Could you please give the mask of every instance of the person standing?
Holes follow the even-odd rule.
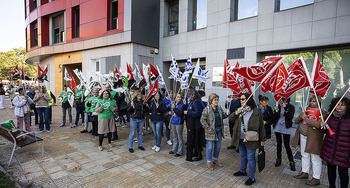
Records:
[[[223,131],[224,129],[223,119],[227,118],[230,113],[228,109],[226,113],[225,113],[219,104],[218,106],[219,100],[219,96],[213,92],[209,96],[209,105],[203,110],[202,115],[200,120],[202,125],[205,130],[206,148],[206,157],[208,169],[214,171],[213,164],[219,167],[223,166],[218,160],[220,150],[221,146],[221,142],[224,137]]]
[[[336,108],[335,109],[334,113],[327,115],[330,116],[327,122],[332,131],[336,132],[334,135],[330,135],[328,131],[324,129],[320,129],[326,133],[322,147],[320,156],[323,160],[327,162],[327,171],[329,183],[329,188],[336,188],[335,184],[337,176],[336,172],[338,167],[338,173],[340,178],[340,182],[341,188],[349,188],[349,176],[348,171],[350,167],[350,103],[350,99],[346,97],[343,98],[338,105],[336,105],[340,99],[340,96],[332,99],[331,103],[330,103],[328,112],[331,113],[332,109]],[[322,122],[320,126],[325,127],[326,123]]]
[[[50,97],[49,106],[49,113],[48,113],[50,125],[52,122],[52,105],[56,103],[56,99],[55,95],[50,91],[52,90],[47,90],[47,94],[48,93]]]
[[[75,98],[76,106],[75,104],[76,110],[76,114],[75,125],[74,123],[73,127],[77,127],[79,122],[79,120],[80,116],[82,120],[82,124],[84,124],[84,113],[85,109],[84,100],[84,95],[85,91],[84,86],[81,86],[81,89],[76,89]]]
[[[187,119],[186,123],[187,129],[187,144],[186,161],[198,161],[202,159],[203,157],[201,151],[202,151],[201,136],[202,124],[201,126],[200,120],[204,106],[204,105],[200,99],[201,97],[197,91],[193,88],[191,88],[188,93],[189,97],[189,101],[187,111],[184,111],[184,114],[187,115]],[[195,157],[195,159],[191,158]]]
[[[183,148],[184,142],[183,138],[184,120],[184,112],[187,107],[183,102],[183,98],[182,94],[178,93],[176,96],[175,100],[175,104],[171,102],[171,107],[173,114],[171,118],[170,117],[171,122],[170,122],[173,132],[173,141],[174,141],[172,150],[168,153],[171,154],[175,154],[175,158],[183,155]]]
[[[101,152],[103,149],[102,145],[104,137],[104,134],[107,134],[108,141],[108,145],[110,148],[114,146],[111,143],[112,134],[115,130],[114,112],[116,111],[116,102],[113,100],[111,95],[109,91],[105,90],[101,94],[97,103],[95,110],[96,113],[98,113],[98,126],[99,142],[99,146],[98,148]]]
[[[229,105],[226,107],[230,110],[230,114],[234,113],[239,107],[241,107],[240,101],[237,96],[233,96],[235,97],[231,100],[231,102],[226,104]],[[229,121],[229,129],[231,140],[233,135],[233,130],[234,122]],[[231,145],[226,148],[229,149],[237,149],[236,151],[238,151],[238,148],[236,148],[231,142]]]
[[[172,116],[171,108],[173,103],[174,103],[173,98],[171,91],[169,93],[165,93],[165,98],[163,99],[166,105],[166,111],[164,121],[165,126],[166,130],[165,133],[167,141],[167,144],[171,146],[173,144],[170,138],[170,120]]]
[[[35,90],[34,86],[30,86],[29,91],[28,93],[27,91],[27,95],[33,100],[35,95]],[[35,104],[33,103],[31,104],[30,105],[31,110],[33,110],[35,115],[35,124],[38,124],[38,115],[37,111],[35,107]],[[30,126],[32,121],[30,117],[30,119]]]
[[[88,106],[87,105],[89,101],[90,101],[92,96],[92,92],[90,92],[84,100],[84,108],[85,106],[84,111],[84,127],[83,131],[80,131],[80,133],[87,133],[88,131],[88,124],[91,120],[89,122],[89,116],[91,116],[90,107]]]
[[[18,129],[25,130],[29,132],[31,132],[30,123],[30,107],[29,105],[33,103],[32,99],[27,95],[26,96],[25,91],[23,88],[19,88],[18,91],[19,95],[15,96],[12,102],[15,107],[16,123],[17,130]],[[23,129],[23,119],[25,124],[25,129]]]
[[[273,111],[271,107],[269,106],[268,105],[269,99],[265,96],[259,95],[258,97],[260,105],[258,105],[258,107],[261,112],[263,116],[263,118],[265,129],[266,139],[270,139],[271,137],[271,125],[273,124],[274,120],[273,115]]]
[[[322,167],[322,161],[320,155],[323,139],[323,133],[319,130],[321,123],[321,118],[317,117],[319,120],[314,119],[310,116],[306,114],[305,109],[304,109],[295,120],[294,124],[298,124],[295,135],[292,147],[296,148],[300,142],[300,147],[302,159],[301,158],[302,168],[302,172],[298,175],[293,178],[300,179],[308,179],[309,175],[310,159],[311,161],[313,173],[313,178],[305,183],[310,186],[320,185],[320,179]],[[307,107],[317,110],[321,109],[321,107],[318,107],[316,96],[312,96],[309,100],[309,106]],[[321,113],[326,114],[323,112],[319,112]]]
[[[142,131],[145,121],[145,114],[146,116],[148,110],[147,106],[143,102],[142,97],[142,93],[139,91],[135,91],[133,95],[132,100],[128,109],[131,118],[130,121],[130,132],[128,140],[129,142],[128,147],[129,145],[129,152],[132,153],[134,152],[133,147],[133,139],[136,131],[137,134],[138,148],[139,149],[143,151],[145,150],[143,146],[142,145],[143,142],[142,137]]]
[[[159,152],[160,150],[162,136],[164,119],[164,112],[166,112],[166,106],[165,102],[161,99],[161,93],[159,92],[157,92],[152,100],[150,107],[150,112],[151,124],[153,132],[155,137],[155,141],[156,145],[151,148],[154,150],[156,151],[154,152]]]
[[[4,103],[5,91],[2,83],[0,83],[0,110],[3,109],[4,109]]]
[[[65,126],[66,118],[66,114],[67,110],[68,112],[70,127],[73,128],[72,119],[71,106],[68,100],[68,98],[67,85],[64,85],[64,89],[65,90],[61,91],[61,97],[63,98],[62,103],[62,111],[63,117],[61,118],[63,118],[62,122],[60,126],[61,127]]]
[[[232,139],[235,146],[239,148],[240,153],[241,165],[240,170],[232,174],[235,176],[247,176],[246,170],[247,168],[247,164],[249,164],[249,172],[248,179],[245,183],[245,185],[251,185],[256,182],[255,178],[256,162],[255,156],[256,150],[265,144],[266,138],[265,129],[262,115],[260,111],[257,107],[252,97],[250,98],[250,94],[241,94],[240,101],[242,107],[239,108],[232,114],[229,117],[231,121],[235,122],[234,126],[233,135]],[[248,131],[256,134],[257,139],[250,140],[246,136]]]
[[[39,123],[39,129],[41,133],[44,129],[44,124],[45,122],[45,127],[48,133],[49,131],[50,133],[50,127],[48,113],[48,104],[51,99],[50,99],[49,95],[46,90],[46,88],[45,86],[41,86],[38,93],[35,96],[33,101],[36,105],[37,111],[39,115],[40,120]]]
[[[281,165],[282,159],[282,136],[283,138],[283,142],[287,153],[290,166],[291,170],[295,172],[295,165],[292,153],[290,146],[290,137],[291,133],[292,121],[295,111],[295,107],[291,104],[290,103],[290,98],[286,99],[287,98],[281,98],[278,105],[274,107],[274,118],[273,131],[275,132],[277,143],[277,157],[275,165],[275,167],[279,167]]]
[[[9,95],[11,103],[11,107],[9,108],[14,108],[13,100],[16,95],[15,93],[15,89],[14,89],[13,85],[10,84],[7,91]]]
[[[94,96],[89,99],[87,104],[87,108],[88,106],[90,110],[88,111],[91,113],[89,117],[89,118],[91,121],[92,125],[92,129],[91,134],[96,137],[97,135],[98,137],[98,115],[95,111],[98,100],[99,94],[99,90],[95,89],[94,92],[93,90]],[[87,130],[87,126],[86,129],[84,130]]]

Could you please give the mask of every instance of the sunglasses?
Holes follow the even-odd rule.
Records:
[[[240,98],[239,100],[243,101],[247,99],[245,98]]]

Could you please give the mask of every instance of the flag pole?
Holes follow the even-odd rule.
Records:
[[[349,91],[350,87],[345,91],[345,92],[338,102],[336,104],[334,107],[325,121],[325,124],[327,122],[331,115],[334,111],[339,103],[340,103],[347,93]]]

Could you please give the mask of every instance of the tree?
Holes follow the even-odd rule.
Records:
[[[37,67],[32,65],[26,64],[25,61],[25,53],[26,53],[24,48],[13,48],[13,49],[7,52],[0,52],[0,78],[3,79],[11,80],[12,75],[8,73],[8,72],[13,70],[16,64],[18,64],[20,70],[23,65],[25,74],[29,77],[36,77],[37,75]]]

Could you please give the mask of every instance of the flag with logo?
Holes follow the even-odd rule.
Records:
[[[194,67],[195,69],[195,67],[192,63],[191,58],[191,54],[187,59],[187,62],[186,62],[184,74],[189,75],[191,73],[192,73]]]
[[[241,67],[232,69],[233,72],[237,73],[251,81],[262,82],[265,77],[271,72],[269,71],[274,71],[282,62],[282,57],[270,57],[254,65],[250,66]]]
[[[318,54],[316,52],[314,62],[311,80],[313,81],[313,85],[316,91],[316,94],[321,96],[324,97],[331,85],[331,84],[330,80],[318,58]],[[314,93],[314,89],[310,89],[310,93]]]
[[[127,83],[128,81],[127,86],[129,88],[131,88],[136,82],[132,72],[133,72],[131,67],[132,66],[127,63]],[[124,81],[125,83],[125,78]]]
[[[151,96],[153,96],[157,93],[159,88],[158,87],[158,79],[157,79],[152,87],[152,88],[144,101],[145,104],[148,100],[149,100]]]
[[[157,78],[159,74],[158,70],[150,63],[149,66],[149,80],[153,81],[153,80],[157,79]]]
[[[136,69],[137,75],[140,81],[138,85],[140,86],[138,87],[142,87],[145,83],[146,85],[146,81],[142,70],[136,63],[135,66],[136,64]]]
[[[272,92],[273,93],[278,92],[282,87],[285,81],[288,76],[288,72],[284,64],[285,63],[281,63],[279,67],[273,73],[269,75],[269,77],[262,82],[261,86],[261,90],[265,93],[268,91]]]
[[[179,71],[177,63],[174,57],[171,55],[172,61],[172,62],[169,69],[170,77],[168,78],[172,79],[176,79],[178,77],[177,75]]]
[[[71,80],[71,92],[72,90],[75,94],[75,90],[77,85],[75,80],[72,75],[73,74],[70,74]]]
[[[163,77],[162,73],[157,65],[157,69],[159,73],[158,80],[159,84],[164,85],[165,85],[164,77]]]
[[[224,66],[224,72],[222,80],[223,84],[223,88],[230,88],[230,89],[235,91],[239,93],[240,92],[239,87],[237,80],[237,78],[236,73],[232,72],[232,69],[227,59],[225,59]],[[237,61],[236,66],[239,66],[239,64]]]

